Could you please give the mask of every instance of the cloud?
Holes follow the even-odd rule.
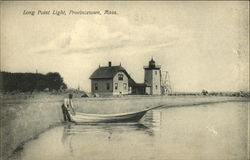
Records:
[[[182,32],[181,32],[173,26],[160,27],[153,25],[142,25],[140,26],[132,24],[125,18],[116,16],[117,17],[105,16],[92,16],[94,17],[79,20],[75,24],[71,31],[67,33],[63,33],[57,37],[48,44],[37,49],[34,53],[57,53],[66,54],[79,53],[83,54],[98,53],[117,50],[118,51],[127,48],[133,48],[138,50],[141,48],[154,49],[158,50],[159,49],[173,46],[180,38],[182,36]]]

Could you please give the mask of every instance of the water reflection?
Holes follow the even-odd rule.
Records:
[[[124,132],[125,130],[128,131],[140,131],[150,136],[153,136],[154,134],[152,129],[148,127],[143,124],[139,123],[118,123],[106,124],[102,123],[104,124],[83,124],[79,125],[71,124],[64,125],[62,140],[62,142],[66,140],[64,140],[67,136],[78,135],[82,135],[95,132],[96,133],[100,132],[103,133],[108,133],[110,136],[110,139],[113,132]]]
[[[161,128],[162,120],[162,109],[158,109],[156,110],[150,111],[143,117],[142,122],[145,126],[149,127],[153,130],[159,130]]]

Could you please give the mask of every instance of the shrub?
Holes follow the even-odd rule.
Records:
[[[47,75],[35,73],[16,73],[4,72],[0,72],[0,91],[7,92],[19,91],[22,92],[33,92],[34,90],[38,91],[42,91],[46,89],[47,87],[50,91],[54,90],[58,91],[60,89],[67,89],[67,85],[63,82],[63,79],[60,74],[56,72],[54,73],[51,72],[46,74]]]

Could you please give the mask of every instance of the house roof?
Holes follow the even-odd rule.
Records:
[[[108,67],[110,66],[106,66],[104,67],[100,67],[95,70],[90,77],[90,79],[111,79],[119,72],[123,72],[127,75],[128,79],[129,86],[136,87],[144,87],[151,86],[150,84],[144,83],[136,83],[130,76],[125,69],[121,66],[114,66]]]
[[[90,79],[107,79],[112,78],[119,72],[123,72],[129,77],[130,77],[125,69],[121,66],[112,66],[110,67],[106,66],[104,67],[100,67],[95,70],[90,77]]]

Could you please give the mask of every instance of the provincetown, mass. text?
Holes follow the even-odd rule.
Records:
[[[89,10],[67,10],[69,11],[63,10],[24,10],[22,14],[28,16],[33,16],[37,15],[41,16],[52,15],[60,16],[73,15],[115,15],[119,13],[117,11],[109,10],[91,10],[93,11]]]

